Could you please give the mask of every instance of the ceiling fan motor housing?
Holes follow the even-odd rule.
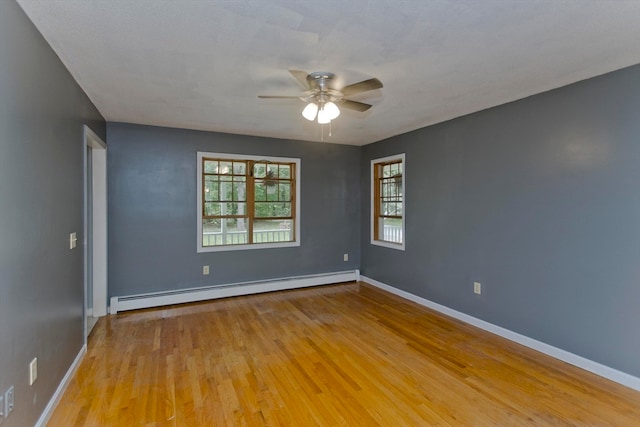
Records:
[[[325,72],[314,72],[307,75],[307,82],[311,90],[316,90],[325,91],[332,88],[330,84],[335,77],[335,73]]]

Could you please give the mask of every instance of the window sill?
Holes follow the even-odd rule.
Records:
[[[402,244],[375,240],[371,240],[371,244],[373,245],[380,246],[392,249],[398,250],[405,251],[405,245],[403,242]]]
[[[197,253],[217,252],[236,251],[252,250],[263,249],[273,249],[291,247],[295,247],[300,246],[300,242],[286,242],[282,243],[266,243],[252,244],[234,245],[198,247],[197,249]]]

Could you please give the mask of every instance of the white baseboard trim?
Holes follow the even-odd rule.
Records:
[[[464,322],[540,352],[608,379],[635,390],[640,391],[640,378],[631,375],[593,361],[561,349],[482,320],[399,289],[362,275],[360,280],[396,295]]]
[[[34,427],[45,427],[50,419],[59,402],[67,388],[70,382],[87,352],[87,345],[83,345],[72,364],[61,381],[37,422],[35,423]]]
[[[115,297],[110,298],[110,315],[123,311],[201,301],[221,298],[308,287],[354,281],[359,280],[359,270],[346,271],[275,279],[267,280],[218,285],[214,286],[162,292]]]

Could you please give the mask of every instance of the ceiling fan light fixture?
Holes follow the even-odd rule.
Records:
[[[347,99],[350,96],[382,88],[383,84],[376,78],[372,78],[337,88],[335,82],[335,74],[328,72],[313,72],[308,74],[300,70],[289,70],[290,74],[309,89],[298,96],[288,95],[257,95],[262,99],[297,99],[307,102],[301,113],[306,120],[315,121],[320,125],[329,124],[341,114],[341,109],[337,107],[338,102],[341,108],[362,112],[367,111],[373,105]]]
[[[327,111],[324,107],[324,106],[318,111],[317,120],[318,124],[327,124],[331,122],[331,118],[329,113]]]
[[[306,106],[302,112],[302,116],[306,119],[310,121],[314,120],[318,111],[318,105],[312,102]]]
[[[324,106],[324,110],[327,115],[328,113],[329,119],[329,120],[333,120],[336,118],[340,115],[340,111],[336,104],[333,102],[327,102]]]

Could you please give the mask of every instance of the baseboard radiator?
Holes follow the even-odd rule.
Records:
[[[111,297],[109,313],[114,314],[124,311],[201,301],[235,296],[248,295],[260,293],[301,288],[346,282],[357,281],[360,277],[359,270],[349,270],[351,271],[334,272],[321,274],[298,276],[256,281],[215,285],[211,286],[133,295]]]

